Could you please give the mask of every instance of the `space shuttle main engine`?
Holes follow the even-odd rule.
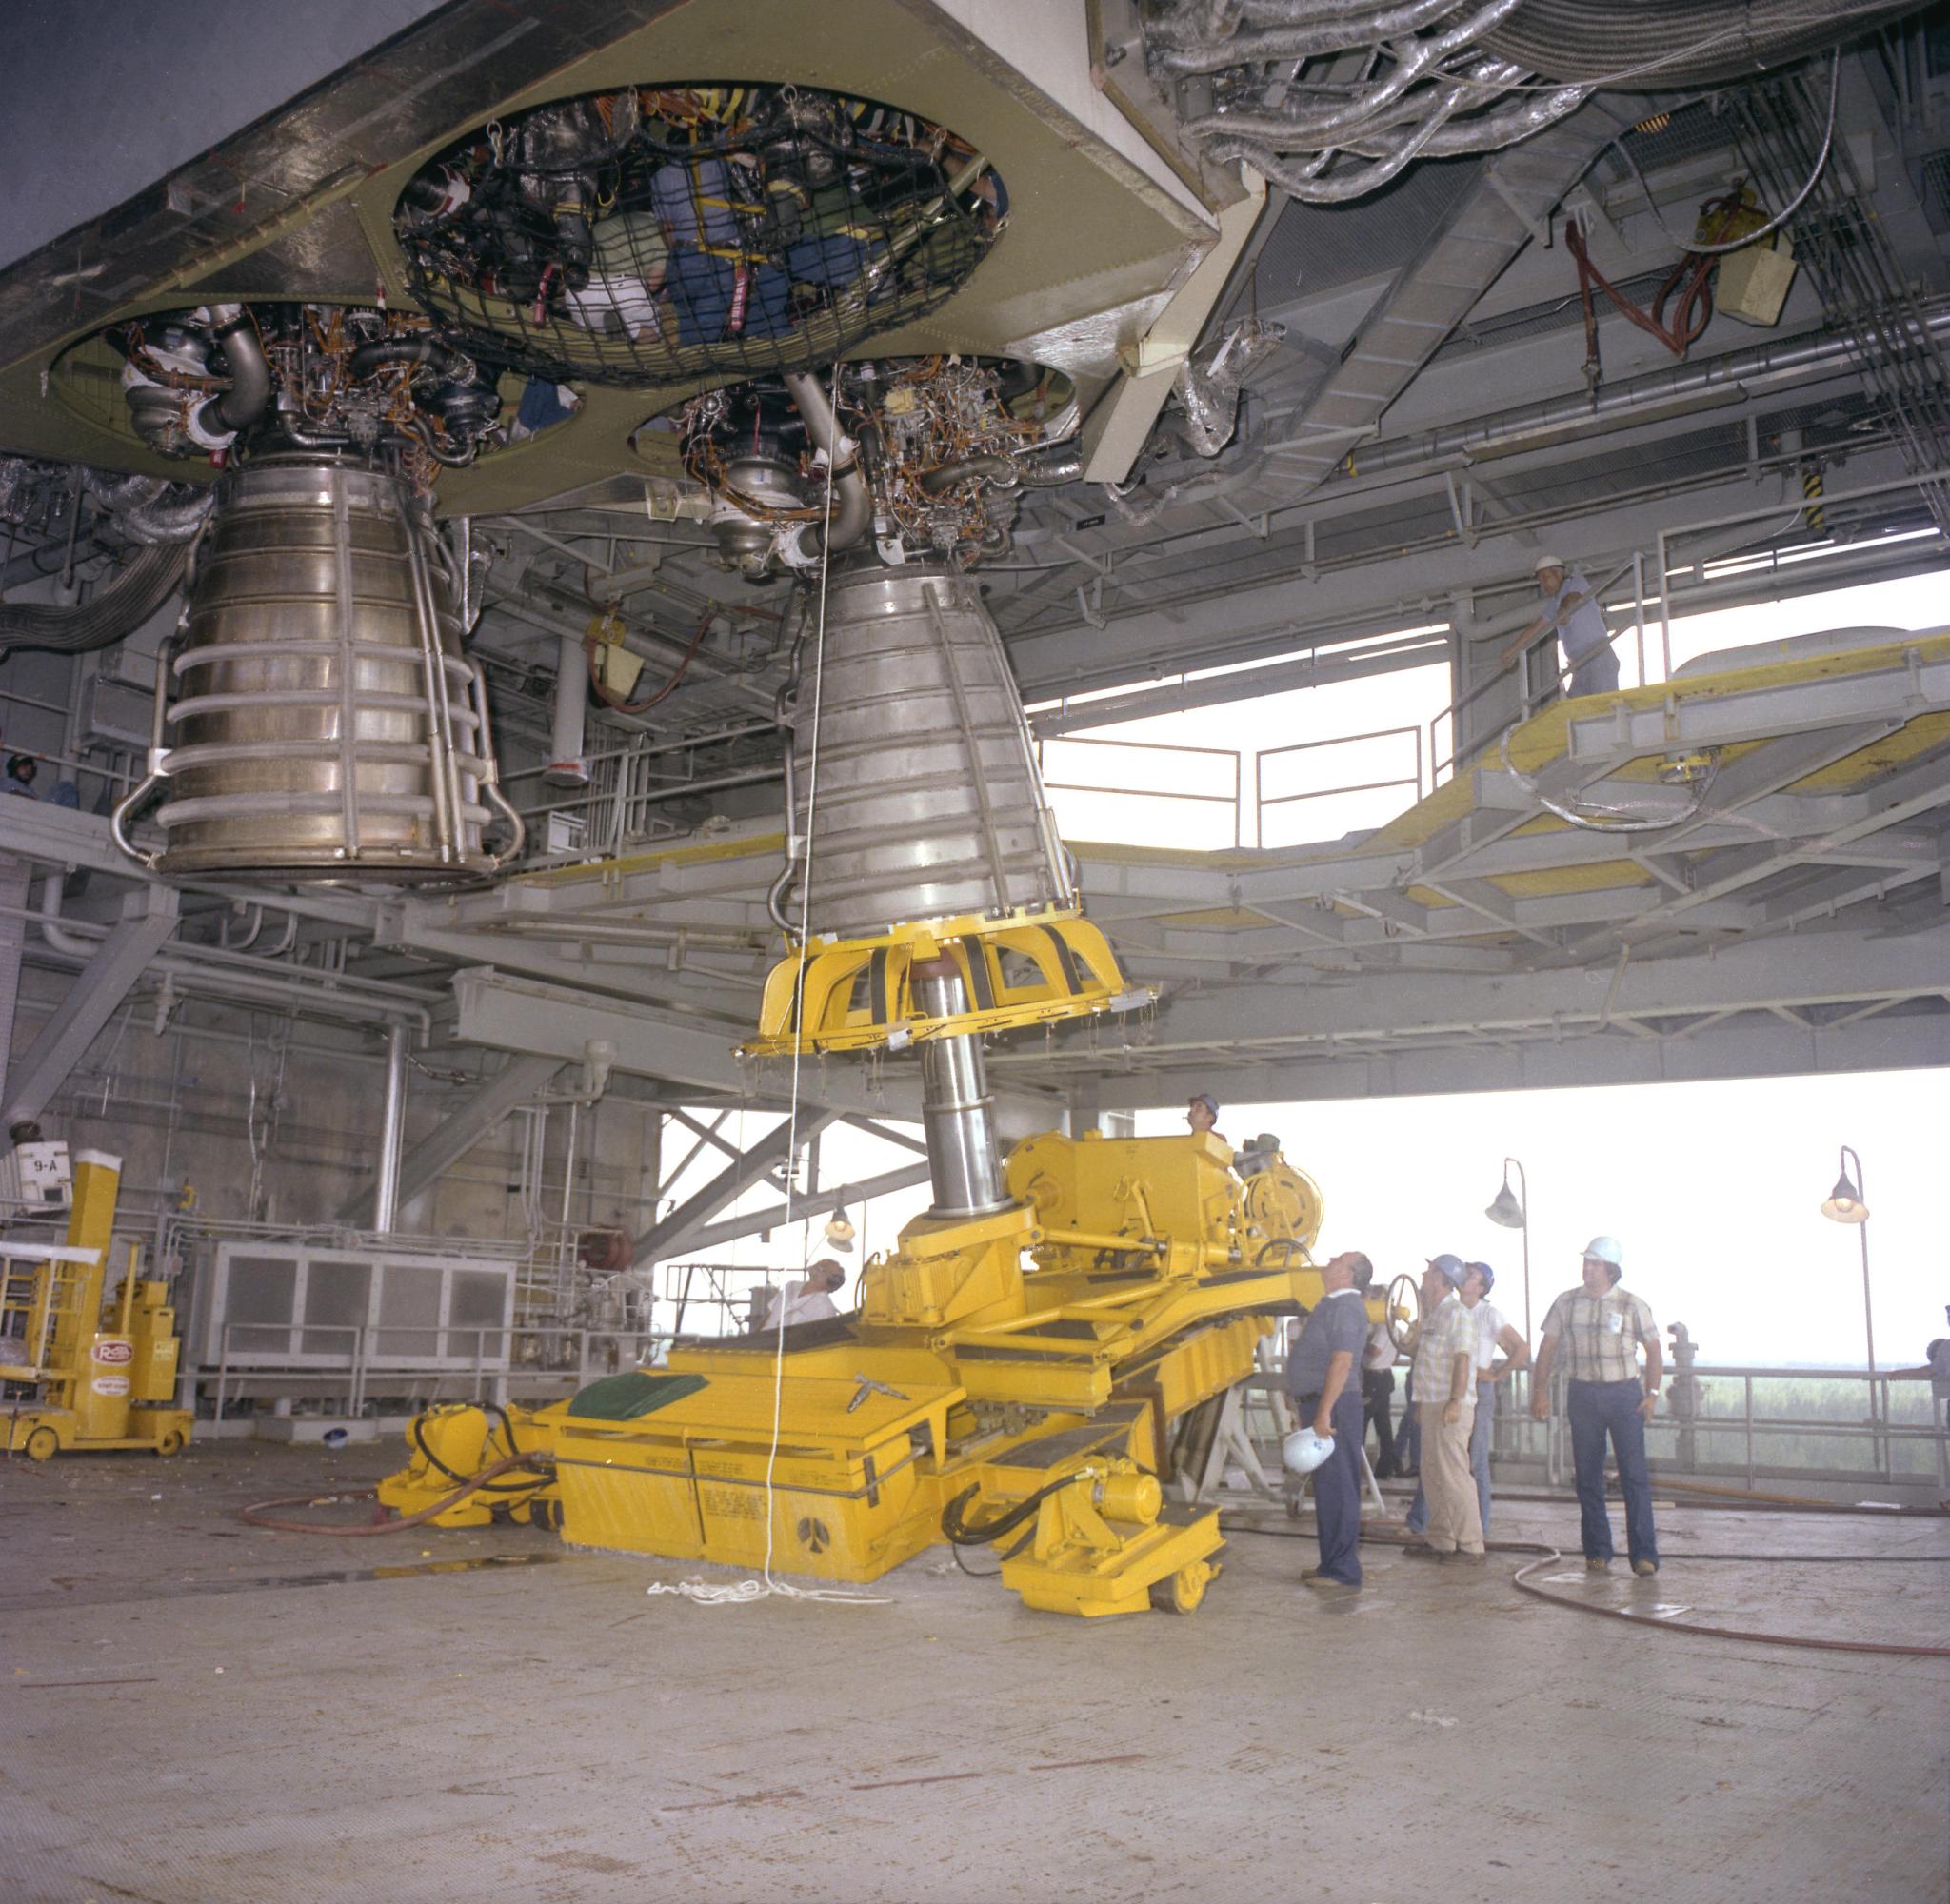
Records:
[[[165,875],[210,874],[285,882],[456,883],[491,874],[519,844],[521,823],[498,791],[481,669],[462,654],[458,582],[425,499],[401,473],[316,451],[254,457],[223,476],[211,525],[194,561],[190,601],[178,632],[161,650],[150,772],[115,813],[115,836],[126,850]],[[160,850],[131,844],[128,827],[159,796]],[[515,844],[497,853],[487,843],[492,828],[504,827]]]
[[[389,885],[466,883],[488,876],[520,848],[521,823],[499,792],[481,670],[462,653],[466,576],[434,527],[430,492],[443,467],[466,466],[504,443],[496,377],[437,338],[419,315],[319,304],[226,305],[133,319],[77,348],[119,363],[129,427],[149,450],[170,457],[208,457],[224,469],[190,554],[189,607],[160,655],[149,774],[115,813],[115,837],[126,851],[165,875]],[[162,846],[133,844],[129,828],[153,806]]]

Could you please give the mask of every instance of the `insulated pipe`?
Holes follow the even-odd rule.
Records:
[[[1626,427],[1640,412],[1697,395],[1737,391],[1744,383],[1761,380],[1796,382],[1848,368],[1858,355],[1880,357],[1882,347],[1879,338],[1821,332],[1758,346],[1601,387],[1598,391],[1547,400],[1416,436],[1402,437],[1349,451],[1349,472],[1357,477],[1432,463],[1446,458],[1485,456],[1537,434],[1592,425]],[[1929,307],[1924,319],[1932,338],[1950,337],[1950,303]]]
[[[566,630],[558,638],[558,665],[551,717],[550,761],[543,776],[551,786],[587,786],[591,777],[585,748],[588,664],[583,639]]]
[[[389,1234],[395,1229],[402,1159],[407,1081],[408,1026],[396,1022],[388,1029],[384,1107],[374,1200],[372,1229],[379,1234]]]
[[[0,653],[17,648],[76,653],[107,647],[133,633],[181,588],[188,562],[187,546],[177,544],[146,546],[105,586],[98,589],[86,605],[0,604]]]
[[[238,432],[257,423],[269,406],[273,387],[270,370],[251,318],[241,305],[209,306],[215,339],[232,381],[232,388],[204,405],[198,414],[201,426],[214,434],[224,430]]]
[[[993,1112],[979,1037],[970,1034],[928,1040],[920,1045],[924,1126],[933,1200],[928,1215],[939,1218],[966,1218],[989,1214],[1008,1205],[1002,1182]],[[943,957],[913,965],[910,976],[916,1010],[927,1018],[948,1017],[966,1011],[965,987],[953,960]]]
[[[834,472],[834,490],[840,504],[832,523],[826,553],[836,553],[857,543],[871,523],[872,500],[856,462],[840,471],[841,434],[836,418],[817,377],[809,373],[791,373],[783,379],[815,446],[824,450]],[[825,526],[816,523],[811,528],[808,546],[818,552]]]
[[[409,363],[433,367],[445,376],[454,375],[461,367],[461,361],[451,349],[431,336],[387,338],[361,346],[350,354],[347,367],[352,376],[363,379],[383,367]]]

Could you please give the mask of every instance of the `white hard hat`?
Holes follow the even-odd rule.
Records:
[[[1283,1463],[1289,1472],[1299,1477],[1313,1472],[1324,1463],[1333,1453],[1335,1442],[1331,1437],[1321,1437],[1310,1427],[1302,1427],[1286,1437],[1282,1446]]]
[[[1622,1267],[1622,1248],[1618,1240],[1609,1236],[1600,1235],[1592,1239],[1583,1251],[1584,1259],[1602,1260],[1614,1267]]]
[[[1533,572],[1540,572],[1548,568],[1556,568],[1568,570],[1568,565],[1562,556],[1554,553],[1544,553],[1538,557],[1533,565]]]

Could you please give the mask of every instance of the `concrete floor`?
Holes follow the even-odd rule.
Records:
[[[1682,1552],[1950,1555],[1950,1523],[1679,1509],[1661,1517],[1668,1565],[1655,1587],[1617,1578],[1566,1589],[1648,1609],[1647,1627],[1588,1619],[1518,1595],[1507,1557],[1466,1571],[1371,1549],[1367,1592],[1324,1602],[1296,1584],[1312,1542],[1242,1536],[1203,1611],[1091,1624],[1034,1614],[930,1552],[883,1583],[891,1604],[703,1607],[644,1594],[677,1566],[563,1552],[551,1537],[517,1531],[328,1541],[243,1529],[238,1503],[377,1478],[388,1455],[226,1443],[166,1463],[136,1456],[0,1464],[0,1823],[7,1897],[20,1904],[503,1900],[968,1900],[1311,1898],[1354,1904],[1820,1898],[1863,1904],[1945,1897],[1946,1661],[1791,1650],[1651,1631],[1660,1614],[1795,1634],[1944,1643],[1947,1574],[1938,1564],[1685,1562]],[[1576,1541],[1565,1505],[1505,1503],[1496,1534]]]

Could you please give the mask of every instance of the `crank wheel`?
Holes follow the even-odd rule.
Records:
[[[1188,1564],[1152,1586],[1149,1595],[1152,1607],[1157,1610],[1184,1616],[1195,1612],[1204,1599],[1207,1588],[1217,1570],[1203,1559]]]
[[[1403,1274],[1396,1277],[1388,1285],[1385,1301],[1384,1323],[1390,1340],[1398,1351],[1405,1349],[1408,1333],[1420,1317],[1419,1285],[1413,1277]]]

